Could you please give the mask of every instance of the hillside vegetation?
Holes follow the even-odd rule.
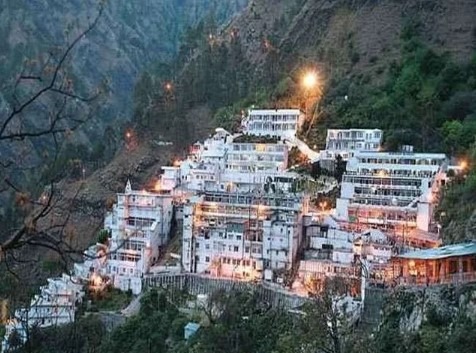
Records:
[[[145,131],[147,137],[168,136],[185,145],[203,136],[215,126],[231,129],[237,126],[242,112],[253,105],[264,107],[300,106],[314,112],[314,117],[305,123],[301,136],[311,146],[324,147],[326,128],[384,128],[386,149],[395,150],[404,144],[414,145],[416,151],[442,151],[455,158],[454,163],[471,162],[470,151],[476,135],[476,27],[467,14],[476,12],[476,4],[469,2],[452,3],[436,1],[431,4],[391,1],[296,1],[251,2],[245,11],[221,31],[211,17],[187,32],[173,65],[161,64],[151,68],[137,84],[135,99],[135,121],[139,131]],[[454,241],[474,237],[471,214],[476,207],[471,174],[458,184],[446,191],[441,210],[442,214],[458,213],[454,202],[462,191],[467,195],[464,210],[453,219],[441,218],[446,241]],[[320,80],[319,92],[304,92],[300,85],[301,76],[308,70],[317,70]],[[458,25],[440,22],[441,13],[458,19]],[[202,112],[214,117],[211,121],[201,114],[189,114],[199,106]],[[171,76],[176,76],[172,90],[164,89]],[[470,163],[467,173],[475,164]]]

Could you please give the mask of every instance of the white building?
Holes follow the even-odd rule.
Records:
[[[347,161],[354,156],[355,153],[361,151],[380,151],[383,137],[383,130],[375,129],[330,129],[327,131],[326,148],[327,149],[320,151],[320,159],[324,167],[331,167],[338,155],[340,155],[344,161]]]
[[[15,311],[14,317],[10,319],[6,326],[6,332],[2,344],[2,352],[5,352],[9,347],[9,339],[15,331],[23,344],[27,340],[29,330],[35,327],[43,328],[71,323],[75,321],[75,311],[78,304],[80,304],[84,295],[83,287],[76,278],[63,274],[62,277],[48,279],[48,285],[40,287],[40,293],[34,296],[29,307],[24,309],[19,309]]]
[[[288,155],[288,149],[287,145],[283,144],[247,143],[232,143],[228,151],[226,162],[226,171],[238,171],[246,173],[252,173],[258,171],[283,171],[287,169]]]
[[[207,273],[217,276],[251,279],[262,279],[266,270],[276,271],[290,269],[296,257],[302,234],[302,215],[307,207],[306,201],[296,196],[261,195],[249,193],[235,193],[217,192],[195,197],[184,208],[183,238],[182,249],[182,263],[185,271],[195,273]]]
[[[285,143],[240,142],[240,136],[232,136],[222,129],[217,129],[217,133],[202,144],[198,143],[194,144],[190,155],[188,159],[180,163],[180,170],[176,172],[172,171],[172,167],[167,167],[162,177],[162,181],[172,185],[181,185],[182,189],[197,191],[215,191],[248,192],[263,189],[265,184],[276,190],[286,191],[292,189],[293,182],[299,177],[297,173],[286,172],[288,161],[288,147]]]
[[[340,229],[338,224],[331,222],[331,224],[310,221],[309,217],[305,217],[306,245],[303,258],[300,262],[298,275],[301,282],[309,290],[317,290],[316,285],[326,278],[336,276],[352,279],[356,284],[360,282],[361,275],[364,270],[366,276],[378,276],[385,267],[391,257],[393,248],[390,239],[381,231],[374,229],[365,230],[361,233]]]
[[[84,251],[83,256],[84,261],[81,263],[74,263],[74,275],[84,281],[90,281],[93,274],[106,275],[106,271],[107,255],[108,249],[107,245],[101,244],[98,243],[89,247],[89,248]]]
[[[109,230],[111,234],[106,271],[107,275],[113,277],[115,286],[123,290],[131,289],[135,293],[139,293],[141,289],[141,279],[144,274],[148,273],[151,267],[158,259],[163,247],[168,243],[173,213],[173,196],[169,193],[155,193],[144,191],[133,191],[128,181],[125,192],[117,194],[117,203],[106,217],[105,222],[105,228]]]
[[[305,118],[304,114],[298,109],[279,109],[275,110],[250,110],[247,117],[243,120],[242,124],[244,132],[251,135],[277,137],[277,138],[284,139],[288,138],[291,139],[295,137]]]
[[[415,228],[424,231],[429,231],[431,227],[433,210],[438,200],[438,192],[440,188],[446,182],[446,158],[445,154],[419,153],[413,153],[411,148],[407,148],[405,152],[357,152],[354,157],[350,159],[347,165],[347,170],[343,177],[340,197],[337,201],[336,216],[339,220],[366,226],[379,227],[389,230],[400,236]]]

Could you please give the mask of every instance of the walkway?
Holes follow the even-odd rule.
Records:
[[[121,309],[121,314],[125,316],[126,317],[130,317],[135,315],[139,313],[140,307],[140,301],[142,297],[142,294],[138,295],[140,296],[135,297],[127,307],[122,310]]]
[[[320,153],[313,150],[303,141],[296,137],[292,138],[294,139],[287,139],[286,138],[285,143],[292,147],[297,147],[301,153],[302,153],[307,156],[308,159],[313,163],[319,161],[320,157]]]

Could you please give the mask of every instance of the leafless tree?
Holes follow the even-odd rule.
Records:
[[[105,89],[102,84],[87,94],[78,93],[73,80],[68,71],[68,63],[74,52],[84,38],[90,35],[96,27],[103,13],[103,6],[100,6],[97,13],[85,29],[81,30],[59,54],[48,53],[43,60],[25,62],[19,75],[15,78],[8,104],[0,113],[0,153],[18,148],[18,144],[28,146],[40,140],[45,141],[52,147],[53,155],[50,159],[50,163],[56,163],[62,141],[92,118],[94,109],[88,109],[99,103],[104,94]],[[73,204],[80,190],[67,198],[62,196],[55,182],[51,181],[40,195],[32,193],[24,188],[17,175],[20,170],[38,168],[38,166],[20,162],[12,152],[9,157],[0,159],[0,199],[7,194],[16,194],[15,202],[26,210],[24,219],[11,229],[7,229],[0,241],[0,263],[4,262],[8,268],[11,262],[19,260],[18,251],[26,246],[39,247],[55,251],[64,257],[75,251],[67,240],[66,232]]]

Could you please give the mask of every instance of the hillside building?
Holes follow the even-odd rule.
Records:
[[[140,292],[141,277],[149,271],[151,267],[158,259],[163,247],[168,243],[173,213],[173,196],[169,193],[153,193],[145,191],[133,191],[129,181],[124,192],[117,194],[117,203],[106,217],[105,222],[105,228],[110,231],[111,237],[110,239],[106,271],[107,275],[114,278],[114,285],[123,290],[132,289],[134,293]]]
[[[276,137],[282,139],[293,139],[304,121],[305,115],[298,109],[278,109],[274,110],[250,110],[247,117],[243,119],[242,126],[244,133],[259,136],[265,136]]]
[[[182,250],[182,263],[185,271],[195,273],[205,273],[217,276],[248,279],[262,279],[267,272],[269,277],[278,270],[288,270],[293,266],[302,237],[302,214],[307,210],[307,202],[302,197],[287,195],[270,195],[246,193],[218,193],[209,193],[193,198],[184,207],[183,239]]]
[[[337,201],[336,208],[336,216],[339,220],[363,227],[378,227],[392,233],[397,237],[403,238],[414,230],[426,232],[433,231],[435,225],[432,218],[434,208],[438,201],[439,189],[446,183],[446,158],[445,154],[423,153],[414,153],[408,148],[401,152],[357,152],[354,157],[350,159],[347,165],[347,170],[343,177],[341,188],[341,194]]]
[[[16,310],[13,317],[10,319],[5,327],[6,331],[2,344],[2,352],[6,352],[9,347],[9,338],[15,333],[22,343],[27,342],[29,329],[36,327],[43,328],[67,324],[75,322],[75,313],[77,305],[80,304],[84,295],[83,287],[76,278],[63,274],[62,277],[48,279],[48,285],[40,287],[40,293],[35,295],[31,302],[29,307]]]
[[[203,143],[196,143],[192,148],[191,153],[187,160],[181,162],[178,170],[173,171],[171,166],[163,170],[162,181],[169,185],[179,185],[183,188],[191,191],[236,192],[251,192],[262,188],[266,185],[273,189],[279,189],[284,191],[291,190],[294,182],[300,177],[295,173],[286,171],[288,162],[288,146],[281,142],[270,143],[266,142],[241,142],[237,136],[232,136],[223,129],[217,129],[217,133]]]
[[[371,151],[375,152],[380,151],[383,137],[383,131],[379,129],[329,129],[327,133],[325,150],[320,151],[320,162],[322,167],[328,169],[333,169],[336,158],[339,154],[341,156],[343,161],[347,161],[354,156],[355,152],[366,151]]]
[[[417,251],[407,253],[397,256],[392,259],[392,268],[388,274],[394,279],[397,284],[408,285],[454,284],[476,282],[476,241],[473,242],[449,245],[437,248]]]

